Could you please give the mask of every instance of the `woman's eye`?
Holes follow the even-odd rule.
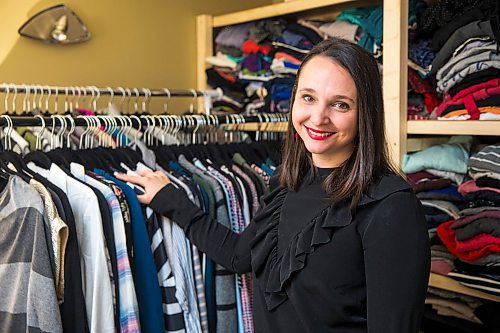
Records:
[[[310,103],[314,101],[314,98],[312,96],[308,95],[303,95],[302,97],[304,101]]]
[[[349,110],[350,108],[350,107],[347,103],[341,102],[337,102],[332,104],[332,107],[342,110]]]

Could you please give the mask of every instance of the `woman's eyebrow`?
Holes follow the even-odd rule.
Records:
[[[314,89],[310,88],[303,88],[299,89],[299,92],[304,92],[315,93],[316,91]]]
[[[353,99],[350,97],[343,95],[335,95],[331,97],[334,99],[343,99],[351,101],[353,103],[355,103],[354,99]]]
[[[355,103],[355,100],[352,98],[348,96],[344,95],[335,95],[331,97],[333,98],[331,99],[342,99],[352,101],[350,102]],[[312,93],[316,93],[316,91],[314,89],[305,87],[298,90],[298,92],[305,92]]]

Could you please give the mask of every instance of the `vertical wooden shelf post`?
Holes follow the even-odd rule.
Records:
[[[383,8],[383,90],[385,113],[386,134],[391,158],[396,165],[401,165],[403,155],[406,151],[407,128],[406,123],[407,95],[407,71],[408,37],[408,0],[396,0],[394,1],[384,1]]]
[[[198,15],[196,19],[196,37],[197,41],[196,58],[196,86],[198,90],[203,90],[207,89],[205,69],[205,61],[206,57],[213,55],[213,19],[212,15],[207,15]],[[199,98],[197,106],[197,110],[204,110],[204,100]]]

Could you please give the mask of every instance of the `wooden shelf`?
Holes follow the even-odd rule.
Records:
[[[433,273],[430,273],[429,286],[462,294],[479,298],[496,302],[500,302],[500,296],[497,296],[483,292],[479,291],[475,289],[464,286],[455,280],[448,277]]]
[[[237,127],[239,129],[243,131],[256,131],[261,130],[259,131],[276,132],[286,132],[288,123],[286,122],[278,122],[274,123],[266,123],[262,124],[254,123],[250,123],[235,125],[228,124],[222,125],[229,130],[233,130]],[[300,0],[296,0],[294,1],[298,1]],[[259,127],[260,124],[260,129]]]
[[[273,4],[256,8],[213,17],[213,27],[221,27],[231,25],[278,16],[288,15],[296,13],[330,6],[347,4],[358,7],[360,2],[359,0],[297,0],[293,1]]]
[[[428,120],[411,120],[407,122],[407,134],[427,134],[450,135],[500,135],[500,121],[450,121]]]

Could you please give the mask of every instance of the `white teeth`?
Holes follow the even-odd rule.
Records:
[[[333,132],[331,133],[320,133],[316,132],[313,130],[308,128],[307,130],[312,134],[316,136],[327,137],[333,135],[331,134],[335,134]]]

